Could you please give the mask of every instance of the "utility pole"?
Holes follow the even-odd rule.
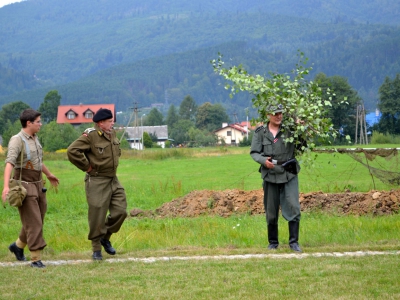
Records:
[[[247,126],[246,135],[248,141],[249,124],[248,121],[248,115],[249,111],[248,106],[245,110],[246,116],[246,128]]]
[[[132,114],[131,114],[128,122],[120,139],[122,140],[125,134],[127,127],[129,127],[129,125],[133,116],[135,116],[134,128],[135,126],[137,129],[137,115],[138,111],[137,102],[134,102],[134,107],[128,109],[133,109],[133,110]],[[135,148],[136,144],[136,136],[139,137],[139,136],[138,132],[134,139],[134,147],[132,148]]]
[[[357,144],[358,138],[359,136],[359,144],[368,144],[367,130],[366,127],[365,111],[364,104],[359,104],[358,106],[357,104],[356,117],[356,123],[355,140],[355,144]]]

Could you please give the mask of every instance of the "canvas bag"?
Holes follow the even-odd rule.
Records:
[[[18,207],[22,206],[22,204],[27,195],[27,191],[24,186],[23,188],[21,181],[22,175],[22,167],[23,159],[24,145],[22,146],[21,157],[21,169],[19,181],[10,177],[9,186],[10,188],[8,193],[6,197],[6,201],[8,201],[10,206],[14,207]],[[29,158],[30,154],[29,156],[28,154],[28,160]]]

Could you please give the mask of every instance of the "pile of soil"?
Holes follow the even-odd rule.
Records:
[[[233,189],[223,191],[201,190],[196,190],[182,197],[166,203],[159,208],[153,211],[145,211],[138,209],[131,210],[130,215],[134,217],[194,217],[202,215],[215,215],[226,217],[236,214],[249,214],[251,215],[264,214],[263,199],[263,190],[244,191],[242,190]],[[321,192],[301,193],[299,198],[302,212],[318,211],[322,211],[340,214],[368,215],[387,215],[399,213],[400,207],[400,190],[393,190],[389,191],[372,191],[365,193],[356,193],[352,192],[340,193],[325,193]]]

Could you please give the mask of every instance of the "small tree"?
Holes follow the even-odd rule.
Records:
[[[324,73],[320,73],[315,76],[315,81],[322,90],[322,98],[329,100],[330,97],[331,106],[327,110],[327,116],[330,118],[335,129],[338,130],[342,127],[343,129],[343,133],[355,137],[356,119],[356,107],[362,101],[355,90],[351,87],[346,78],[338,76],[327,77]],[[342,101],[346,98],[346,102]],[[331,93],[327,93],[329,90]]]
[[[7,122],[4,127],[5,129],[2,136],[2,146],[7,147],[10,140],[12,136],[18,134],[21,130],[21,124],[19,119],[17,120],[15,120],[13,124],[10,120],[7,120]]]
[[[57,119],[58,107],[60,104],[61,99],[61,95],[59,95],[57,90],[53,90],[48,92],[44,99],[39,108],[39,110],[42,114],[42,118],[41,119],[46,123],[48,123]]]
[[[143,144],[145,147],[146,148],[152,148],[153,142],[150,135],[147,132],[143,132]]]
[[[57,124],[56,121],[53,121],[43,126],[38,134],[41,141],[43,147],[45,151],[53,152],[60,149],[66,149],[73,141],[79,137],[81,133],[76,130],[72,125],[67,123],[65,124]]]
[[[3,105],[3,106],[0,112],[0,124],[2,124],[2,126],[0,126],[0,134],[3,134],[4,131],[7,130],[6,123],[7,125],[10,120],[10,124],[14,124],[15,121],[19,120],[20,115],[22,111],[30,107],[29,105],[21,101],[15,101],[17,102],[13,102]],[[20,127],[21,129],[21,125],[19,122]]]
[[[179,118],[176,107],[172,104],[171,104],[168,110],[166,120],[166,125],[167,125],[169,130],[173,130],[172,129],[177,121],[179,120]]]
[[[326,117],[327,112],[327,108],[331,107],[331,102],[332,96],[329,89],[325,92],[329,95],[325,101],[322,97],[322,91],[318,84],[304,79],[305,75],[309,74],[311,68],[305,67],[307,61],[304,57],[304,53],[299,52],[300,62],[296,65],[296,69],[292,71],[292,77],[286,74],[270,73],[270,77],[264,77],[260,75],[250,75],[240,66],[233,66],[228,69],[223,67],[224,65],[221,53],[218,59],[211,61],[215,72],[223,77],[227,80],[232,82],[232,85],[228,84],[224,87],[231,90],[231,97],[236,93],[242,91],[246,91],[254,95],[252,100],[254,107],[258,109],[259,117],[251,121],[254,123],[258,122],[266,124],[268,121],[268,115],[274,112],[272,106],[283,105],[285,117],[282,123],[283,130],[287,130],[291,133],[285,141],[293,142],[301,147],[300,152],[311,151],[315,146],[315,140],[318,138],[325,138],[336,137],[337,131],[333,129],[332,124],[330,119]],[[301,145],[301,140],[307,141],[307,145]]]
[[[182,144],[189,140],[190,139],[188,133],[190,129],[190,128],[194,127],[194,125],[191,121],[183,119],[178,121],[173,128],[170,133],[170,137],[174,140],[176,145],[178,144]]]
[[[222,123],[229,121],[229,117],[226,112],[226,111],[222,105],[217,103],[213,105],[209,102],[200,105],[197,111],[196,127],[200,129],[204,129],[210,132],[222,126]]]
[[[378,130],[378,131],[383,133],[400,134],[400,74],[397,74],[393,81],[387,76],[379,89],[379,102],[378,106],[382,114],[382,115],[378,124],[374,125],[374,129]]]
[[[189,95],[187,95],[183,100],[180,105],[179,110],[179,114],[182,119],[184,119],[194,121],[196,116],[197,110],[197,106],[195,100]]]
[[[163,125],[163,116],[161,112],[156,108],[153,108],[146,117],[143,125],[150,126],[156,126]]]

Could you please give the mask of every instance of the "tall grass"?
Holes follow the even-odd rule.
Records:
[[[165,203],[187,194],[194,190],[208,189],[213,190],[235,189],[252,190],[261,188],[261,180],[257,164],[252,161],[247,149],[233,148],[210,149],[159,149],[152,151],[133,151],[126,153],[120,163],[118,176],[126,191],[129,210],[136,208],[153,210]],[[118,248],[128,253],[129,249],[150,251],[179,247],[188,248],[210,249],[230,247],[236,249],[262,248],[265,244],[266,237],[264,216],[249,216],[245,215],[234,218],[222,219],[218,217],[209,217],[190,219],[128,219],[124,225],[122,232],[112,238]],[[60,178],[60,185],[57,191],[49,187],[48,194],[48,211],[46,216],[45,233],[49,252],[62,256],[64,251],[75,252],[78,257],[90,248],[87,239],[87,208],[83,182],[84,174],[64,159],[46,161],[47,166]],[[359,191],[367,191],[373,188],[374,184],[367,169],[346,155],[320,154],[316,160],[317,164],[313,169],[303,168],[299,176],[301,192],[320,191],[326,192]],[[0,258],[7,256],[7,244],[16,238],[20,224],[17,211],[9,207],[0,213],[0,230],[2,237],[0,244]],[[328,216],[318,219],[316,214],[304,215],[305,232],[313,232],[314,228],[321,228],[323,224],[319,223],[311,225],[311,221],[326,219],[330,230],[324,230],[324,234],[340,232],[338,225],[347,222],[346,233],[352,232],[348,227],[362,219],[342,218]],[[332,239],[324,239],[316,232],[310,235],[305,235],[302,241],[310,248],[324,247],[336,243],[345,249],[353,247],[354,239],[334,240],[342,236],[332,235]],[[360,242],[363,247],[381,249],[380,237],[395,234],[392,230],[386,229],[387,234],[380,232],[377,236],[365,230]],[[375,180],[376,188],[388,190],[394,187]],[[398,219],[389,217],[377,223],[382,225],[388,220],[395,223]],[[282,236],[285,240],[286,226],[283,222]],[[391,238],[385,238],[388,242],[389,248],[393,246]],[[363,231],[368,221],[363,221]],[[306,240],[312,236],[313,240]]]
[[[387,133],[382,133],[375,131],[373,131],[371,139],[371,143],[374,144],[400,144],[400,136]]]
[[[174,261],[149,264],[135,262],[107,264],[108,262],[49,267],[44,272],[24,267],[1,267],[0,286],[2,299],[104,299],[217,299],[266,299],[279,297],[285,299],[300,297],[307,299],[367,299],[376,298],[395,299],[400,296],[398,285],[398,255],[380,257],[291,259],[287,260],[257,259],[234,261]],[[128,195],[128,208],[155,209],[163,204],[194,190],[209,189],[217,190],[234,189],[252,190],[262,188],[257,164],[252,161],[247,149],[233,148],[210,149],[156,149],[149,151],[126,151],[121,159],[118,175]],[[117,251],[117,258],[160,256],[185,256],[227,254],[267,253],[267,235],[264,215],[251,216],[244,214],[225,218],[210,216],[191,218],[128,218],[119,233],[112,236],[111,240]],[[65,160],[65,153],[46,155],[46,165],[61,179],[58,191],[48,188],[48,209],[43,233],[48,244],[43,254],[44,261],[66,259],[91,259],[90,243],[87,239],[87,209],[83,182],[84,174]],[[313,212],[302,215],[300,230],[300,245],[306,253],[370,250],[392,251],[400,249],[400,215],[382,217],[362,216],[344,216],[331,213]],[[349,188],[353,191],[368,191],[373,185],[368,170],[346,155],[319,154],[314,169],[303,168],[300,174],[300,191],[305,192],[314,191],[339,192]],[[20,225],[18,211],[8,207],[0,212],[0,262],[10,262],[16,260],[6,247],[17,238]],[[281,244],[276,254],[292,253],[289,248],[287,222],[280,218],[279,223]],[[377,189],[395,188],[377,181]],[[0,164],[4,168],[4,158]]]

